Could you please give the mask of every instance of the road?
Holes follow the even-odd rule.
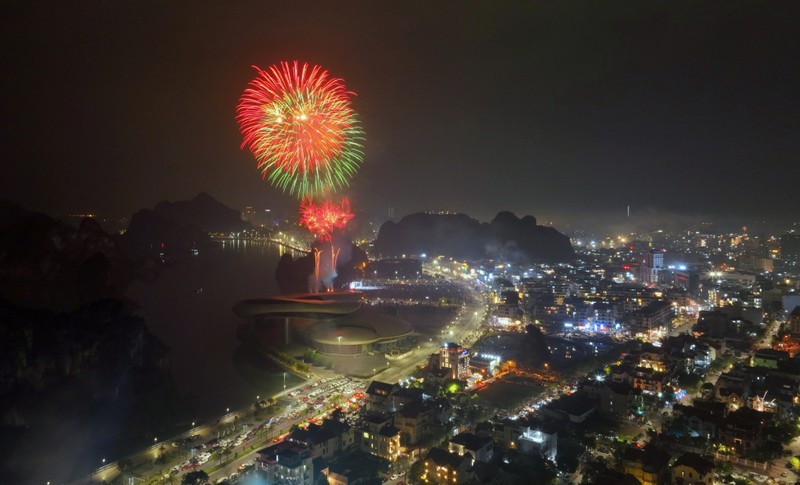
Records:
[[[135,466],[124,474],[127,476],[145,477],[144,483],[160,483],[174,465],[184,463],[185,459],[173,460],[166,464],[157,465],[153,462],[162,452],[174,450],[171,443],[194,434],[199,435],[198,442],[206,442],[212,438],[225,437],[232,440],[263,422],[254,418],[251,408],[232,411],[213,422],[200,425],[180,435],[155,443],[150,447],[128,458]],[[386,370],[376,375],[374,379],[392,383],[405,379],[415,371],[418,366],[427,362],[429,355],[438,351],[443,341],[453,341],[468,347],[481,335],[481,326],[486,310],[483,296],[466,282],[457,280],[456,284],[463,285],[469,292],[475,292],[470,300],[477,303],[464,305],[453,320],[441,330],[440,338],[422,343],[407,356],[393,361]],[[269,429],[264,437],[254,438],[235,448],[237,452],[257,444],[266,446],[281,432],[288,430],[292,425],[302,423],[312,416],[329,412],[331,408],[315,410],[313,414],[300,414],[295,417]],[[306,389],[326,378],[343,377],[330,371],[318,370],[311,379],[275,396],[276,398],[302,391],[290,399],[295,403],[313,391]],[[261,446],[210,474],[212,483],[233,473],[240,464],[252,462]],[[116,463],[111,463],[93,472],[91,479],[96,481],[110,481],[122,473]],[[207,470],[215,467],[217,460],[210,460],[196,469]],[[451,280],[453,275],[442,275]],[[239,429],[238,433],[231,431],[235,427]],[[80,480],[73,483],[83,483],[88,480]]]
[[[480,334],[481,325],[484,315],[485,307],[481,304],[476,306],[464,305],[451,323],[442,329],[442,338],[454,341],[466,346],[471,345]],[[431,353],[438,352],[441,343],[429,341],[423,343],[406,357],[393,361],[389,368],[375,376],[376,380],[391,383],[397,382],[408,377],[416,370],[418,366],[425,363]],[[232,463],[210,474],[211,483],[228,476],[236,470],[240,463],[251,463],[258,452],[254,451],[238,459]],[[288,428],[293,424],[302,423],[306,419],[298,419],[290,423],[281,424],[280,428]],[[266,444],[278,434],[274,431],[268,435]],[[403,478],[389,481],[398,485],[404,482]],[[304,383],[297,388],[303,388],[309,383]],[[483,301],[479,297],[477,301]]]
[[[452,341],[466,347],[470,346],[477,338],[480,331],[484,308],[479,306],[464,306],[458,313],[453,322],[443,328],[439,338],[432,341],[424,342],[408,356],[392,362],[389,368],[375,376],[376,380],[391,383],[397,382],[408,377],[421,365],[427,362],[428,357],[433,353],[437,353],[444,341]]]

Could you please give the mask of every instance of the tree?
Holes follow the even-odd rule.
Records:
[[[562,453],[557,456],[557,469],[562,472],[569,474],[573,473],[577,470],[579,463],[579,453]]]
[[[581,483],[588,485],[594,483],[597,477],[609,470],[606,460],[598,457],[590,457],[583,466],[583,479]]]
[[[422,479],[422,474],[424,471],[424,464],[422,460],[418,460],[412,464],[408,471],[407,475],[409,482],[413,484],[417,484],[424,483]]]
[[[199,485],[203,484],[208,483],[209,477],[206,471],[198,470],[187,473],[183,478],[181,482],[182,485]]]
[[[530,324],[525,327],[526,332],[521,344],[517,360],[520,366],[528,369],[538,368],[544,363],[548,361],[550,357],[550,352],[546,341],[544,335],[537,325]]]

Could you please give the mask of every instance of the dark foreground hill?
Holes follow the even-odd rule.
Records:
[[[570,261],[576,257],[568,237],[551,227],[537,225],[535,217],[529,215],[520,219],[511,212],[502,211],[489,223],[482,223],[464,214],[441,214],[417,213],[406,216],[397,223],[389,221],[382,226],[375,242],[375,251],[386,256],[395,256],[403,254],[420,254],[443,255],[461,259],[495,259],[521,263],[544,262],[552,263]]]
[[[50,309],[55,311],[72,310],[87,302],[103,298],[118,297],[133,275],[129,259],[113,237],[105,232],[95,220],[87,218],[76,228],[44,214],[29,211],[11,202],[0,200],[0,294],[11,302],[24,306]]]
[[[116,238],[103,231],[95,219],[83,219],[77,228],[46,215],[32,212],[10,202],[0,201],[0,483],[45,483],[44,477],[58,484],[72,480],[97,467],[99,456],[114,459],[166,432],[179,419],[187,416],[186,403],[175,388],[166,358],[168,349],[147,330],[144,320],[135,314],[136,304],[123,297],[125,288],[137,271]],[[38,476],[41,450],[45,450],[52,465]]]

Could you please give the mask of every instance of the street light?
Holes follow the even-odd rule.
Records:
[[[283,392],[285,395],[286,391],[286,372],[284,372],[283,375]]]
[[[341,342],[342,336],[339,336],[337,337],[338,341],[338,351],[340,355],[341,353]]]

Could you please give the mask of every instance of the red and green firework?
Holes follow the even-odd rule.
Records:
[[[347,185],[351,177],[355,174],[363,159],[362,145],[363,133],[350,99],[354,93],[347,91],[341,79],[333,78],[320,67],[294,61],[293,63],[283,62],[263,70],[254,66],[258,74],[243,94],[237,107],[237,120],[244,138],[241,147],[247,146],[254,155],[264,178],[274,185],[300,198],[312,196],[327,190],[336,190]]]

